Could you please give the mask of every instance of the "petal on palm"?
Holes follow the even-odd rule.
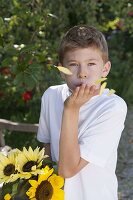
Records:
[[[96,79],[95,84],[98,84],[108,79],[106,78],[101,78],[97,80]]]
[[[115,93],[116,91],[114,89],[110,89],[108,94],[107,95],[109,96]]]
[[[101,86],[99,95],[101,95],[106,87],[107,83],[108,82],[104,82]]]

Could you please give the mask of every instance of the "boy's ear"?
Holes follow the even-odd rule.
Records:
[[[102,77],[106,77],[108,75],[111,68],[111,62],[109,61],[107,61],[104,66],[103,68]]]

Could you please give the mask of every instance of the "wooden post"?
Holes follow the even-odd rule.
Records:
[[[5,142],[3,132],[0,128],[0,147],[4,147],[5,146]]]
[[[34,124],[22,123],[13,122],[8,120],[2,119],[0,119],[0,147],[1,147],[5,146],[5,142],[3,134],[3,130],[18,131],[23,132],[36,133],[38,129],[38,124]]]

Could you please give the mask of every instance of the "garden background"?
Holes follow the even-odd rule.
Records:
[[[118,154],[119,152],[117,172],[120,183],[119,190],[121,199],[133,200],[133,159],[131,156],[133,153],[133,149],[132,145],[133,141],[133,128],[132,124],[133,116],[133,111],[132,107],[133,103],[133,69],[132,65],[133,61],[133,6],[131,0],[113,0],[73,0],[17,0],[0,0],[0,118],[17,122],[32,123],[38,123],[39,118],[41,97],[43,93],[49,86],[63,83],[58,70],[53,65],[58,63],[58,58],[57,53],[60,40],[63,34],[71,27],[75,25],[82,24],[93,25],[100,29],[105,35],[109,46],[110,58],[112,64],[112,68],[109,76],[108,77],[108,87],[115,89],[117,94],[121,96],[127,103],[128,107],[128,116],[126,122],[126,126],[121,139]],[[36,140],[36,135],[34,134],[4,131],[5,143],[13,148],[19,147],[20,149],[24,146],[29,146],[36,147],[36,145],[40,145]]]

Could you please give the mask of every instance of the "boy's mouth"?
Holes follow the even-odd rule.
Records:
[[[83,82],[75,85],[77,86],[75,87],[79,87],[83,85],[84,84],[88,84]]]
[[[82,86],[82,84],[77,84],[76,87],[78,87]]]

